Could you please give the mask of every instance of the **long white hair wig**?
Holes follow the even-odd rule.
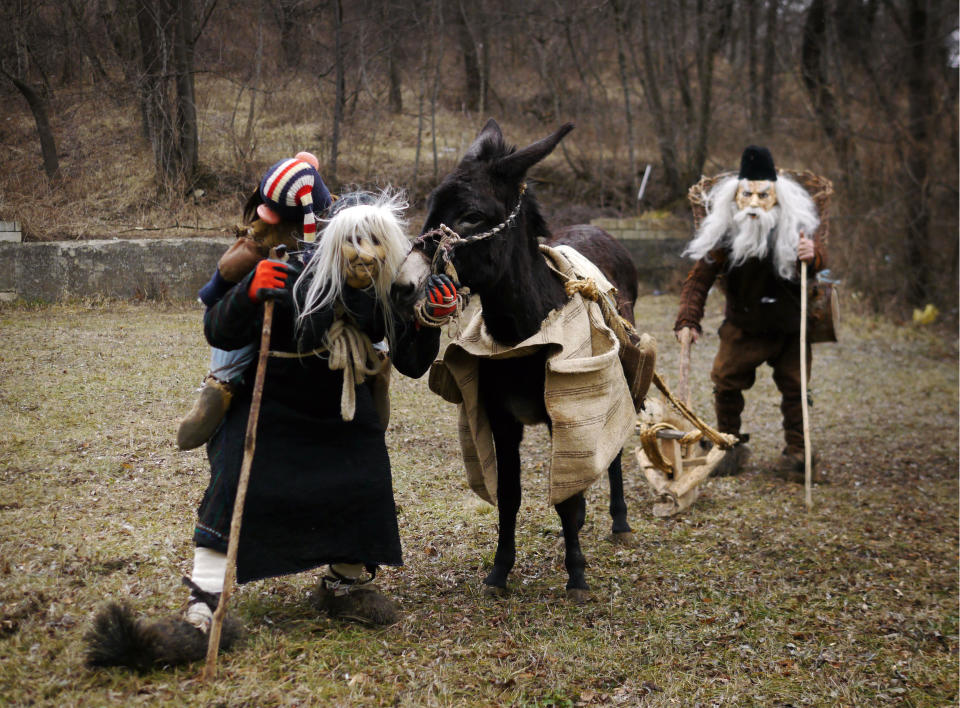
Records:
[[[764,258],[771,244],[764,232],[759,239],[739,239],[745,220],[739,214],[735,199],[738,187],[744,181],[733,175],[720,180],[707,195],[705,202],[707,215],[693,239],[682,254],[697,261],[714,249],[725,246],[731,249],[732,265],[738,265],[750,257]],[[800,231],[811,240],[819,224],[819,218],[815,204],[805,189],[790,177],[780,173],[775,183],[777,202],[771,211],[759,215],[762,223],[765,218],[769,218],[769,227],[774,229],[772,240],[774,263],[780,276],[789,281],[797,278],[796,253]]]
[[[392,310],[390,290],[398,271],[410,248],[410,242],[406,235],[404,213],[408,205],[404,192],[388,188],[376,194],[364,192],[345,194],[337,201],[317,238],[317,246],[294,287],[294,300],[298,305],[298,325],[315,312],[341,301],[345,286],[345,266],[342,245],[350,241],[355,248],[365,242],[377,245],[384,251],[376,277],[371,284],[388,333],[392,334]],[[301,299],[300,292],[304,287],[306,291]]]

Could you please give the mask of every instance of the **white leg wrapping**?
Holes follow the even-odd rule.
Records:
[[[197,546],[195,549],[193,570],[191,576],[192,581],[204,591],[212,593],[222,593],[226,569],[227,558],[226,554],[204,547]]]

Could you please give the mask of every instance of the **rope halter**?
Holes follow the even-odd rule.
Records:
[[[488,230],[483,232],[462,236],[444,223],[433,229],[420,235],[414,242],[414,246],[426,244],[428,241],[437,240],[437,246],[431,261],[431,273],[448,275],[453,281],[459,283],[459,278],[452,261],[452,253],[457,248],[491,238],[514,225],[519,215],[527,187],[527,183],[521,183],[516,205],[505,220]],[[469,295],[469,289],[461,285],[458,289],[456,309],[450,314],[439,318],[429,315],[425,306],[425,298],[418,301],[414,308],[417,321],[424,326],[437,328],[460,316]]]

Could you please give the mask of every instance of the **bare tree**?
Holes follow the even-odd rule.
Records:
[[[778,8],[779,0],[767,0],[767,9],[765,26],[764,49],[764,57],[761,84],[761,91],[762,99],[761,103],[760,128],[763,133],[769,134],[773,126],[774,107],[776,100],[776,85],[774,79],[776,71],[778,31]]]
[[[49,180],[59,180],[61,175],[55,140],[49,117],[48,84],[45,72],[36,60],[42,40],[54,29],[45,25],[36,7],[29,3],[17,3],[4,8],[1,16],[7,34],[0,42],[0,75],[9,80],[26,101],[34,119],[43,162],[44,171]],[[40,78],[39,86],[30,78],[31,74]]]
[[[634,69],[643,87],[659,146],[668,192],[667,200],[684,197],[688,186],[698,180],[706,160],[712,115],[715,63],[731,28],[733,0],[679,0],[675,3],[663,3],[653,6],[641,1],[634,11],[639,20],[638,34],[631,47],[640,47],[640,55],[632,53]]]
[[[198,133],[194,84],[194,53],[197,40],[216,6],[216,0],[209,0],[201,10],[201,22],[195,22],[194,0],[136,0],[137,24],[140,43],[140,77],[138,86],[145,124],[145,131],[153,150],[159,189],[164,190],[173,185],[187,183],[195,176],[198,158]]]
[[[488,21],[485,15],[487,9],[482,2],[468,3],[463,0],[458,0],[457,11],[454,15],[459,44],[464,64],[464,106],[466,110],[479,112],[482,116],[488,103],[488,91],[490,75],[488,33]]]
[[[331,188],[336,189],[338,185],[337,168],[341,128],[344,119],[346,70],[344,39],[344,21],[342,0],[334,0],[334,70],[335,91],[333,121],[331,135],[331,144],[330,159],[327,165],[328,176]]]

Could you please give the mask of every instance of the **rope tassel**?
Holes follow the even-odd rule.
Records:
[[[324,336],[324,342],[329,352],[329,367],[332,371],[343,370],[343,384],[341,396],[341,418],[348,422],[353,420],[356,407],[356,396],[355,387],[363,383],[367,376],[379,374],[387,359],[381,358],[369,338],[359,330],[341,319],[336,319]]]

